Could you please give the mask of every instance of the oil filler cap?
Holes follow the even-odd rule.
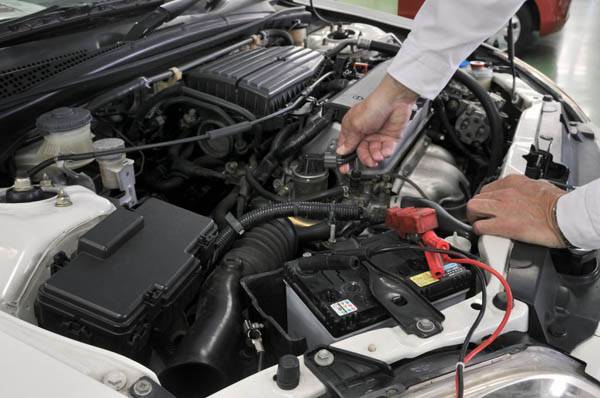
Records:
[[[297,387],[299,383],[300,377],[300,366],[298,358],[294,355],[286,354],[279,359],[277,371],[276,380],[278,387],[284,390],[291,390]]]

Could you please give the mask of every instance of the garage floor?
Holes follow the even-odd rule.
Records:
[[[600,100],[598,96],[600,85],[600,0],[573,0],[570,17],[563,30],[557,33],[540,39],[522,58],[540,70],[558,83],[584,110],[594,122],[600,123]]]
[[[584,110],[596,123],[600,123],[600,0],[573,0],[570,17],[563,30],[557,33],[540,39],[522,58],[540,70],[558,83],[571,97],[575,99]],[[397,9],[397,0],[341,0],[395,14]]]

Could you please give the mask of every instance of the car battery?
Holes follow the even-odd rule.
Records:
[[[287,319],[289,333],[297,337],[306,337],[309,348],[324,344],[328,344],[371,329],[396,324],[386,310],[376,299],[370,291],[368,268],[362,264],[344,269],[327,269],[326,264],[320,269],[305,270],[299,265],[302,260],[293,260],[284,266],[284,279],[286,283]],[[439,310],[447,307],[465,298],[474,283],[473,271],[462,265],[453,263],[445,264],[445,276],[438,280],[434,278],[428,270],[425,258],[422,252],[413,250],[403,250],[374,256],[368,261],[377,267],[395,275],[410,287],[428,300]],[[399,244],[399,238],[393,233],[386,233],[355,244],[374,250]]]
[[[156,199],[148,199],[134,211],[119,208],[80,238],[76,254],[64,264],[41,286],[35,309],[39,325],[58,334],[113,351],[141,361],[146,359],[150,352],[150,336],[154,333],[168,333],[178,316],[182,316],[186,308],[192,304],[201,286],[203,258],[218,230],[212,220]]]

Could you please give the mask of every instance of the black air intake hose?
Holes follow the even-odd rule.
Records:
[[[292,216],[299,217],[304,217],[312,219],[327,219],[332,215],[338,220],[367,220],[374,223],[383,223],[385,216],[385,211],[367,211],[367,209],[353,205],[332,203],[306,202],[288,202],[284,203],[280,203],[257,209],[243,215],[239,220],[241,227],[245,230],[249,230],[256,226],[277,218],[288,217]],[[231,226],[226,226],[215,240],[215,252],[214,259],[218,260],[220,256],[232,243],[238,235]]]
[[[275,270],[294,257],[297,251],[297,237],[294,229],[288,220],[280,219],[254,228],[245,234],[224,257],[220,264],[204,283],[197,309],[196,321],[183,339],[167,367],[159,376],[162,385],[179,398],[203,397],[221,389],[231,383],[231,362],[235,357],[242,334],[242,306],[240,298],[240,280],[242,276]]]

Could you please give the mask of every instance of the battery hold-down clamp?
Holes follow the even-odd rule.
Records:
[[[389,208],[386,214],[385,224],[391,229],[398,233],[402,238],[416,241],[420,244],[427,247],[442,250],[450,250],[450,244],[438,236],[434,231],[438,226],[438,220],[435,210],[431,208],[420,208],[408,207],[406,208]],[[442,278],[445,274],[444,263],[449,261],[449,257],[444,254],[427,251],[425,253],[426,261],[432,276],[436,279]]]

